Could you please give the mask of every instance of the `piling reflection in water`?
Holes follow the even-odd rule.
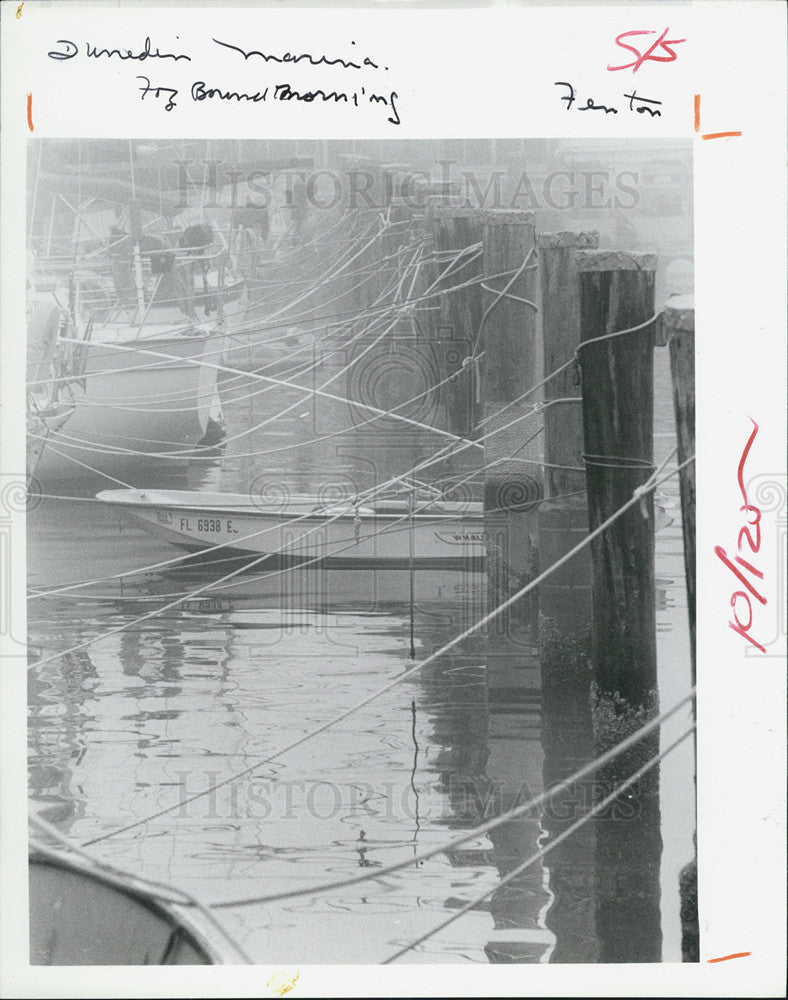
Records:
[[[473,638],[341,729],[335,750],[299,754],[173,816],[108,843],[109,855],[122,864],[130,849],[148,875],[175,877],[218,898],[245,894],[248,880],[263,892],[285,887],[296,862],[307,882],[325,879],[328,841],[330,878],[387,863],[410,844],[412,850],[499,815],[564,777],[596,754],[589,701],[588,648],[582,633],[581,573],[573,574],[573,626],[556,627],[552,613],[567,605],[561,582],[542,588],[539,642],[528,632],[520,636],[520,653],[499,670],[486,638]],[[408,574],[307,574],[274,577],[250,574],[223,596],[207,596],[31,672],[31,789],[60,827],[83,839],[154,811],[221,778],[353,701],[408,665]],[[347,907],[361,915],[371,904],[378,915],[340,960],[367,959],[429,926],[488,886],[493,891],[476,918],[465,916],[448,944],[443,935],[414,954],[420,961],[448,950],[496,962],[645,961],[659,958],[658,811],[650,806],[634,817],[631,795],[502,887],[497,882],[609,792],[611,773],[573,789],[538,810],[450,853],[451,888],[438,864],[403,873],[387,896],[372,885],[363,896],[343,892]],[[206,579],[204,570],[153,575],[138,600],[96,602],[90,620],[75,630],[71,603],[53,598],[37,603],[30,630],[43,655],[145,613],[164,595]],[[419,659],[478,619],[486,596],[484,576],[417,573],[414,616]],[[290,957],[311,951],[311,906],[289,912],[303,932],[253,929],[249,913],[239,913],[236,928],[257,955],[279,947]],[[394,923],[413,896],[422,898],[419,920],[407,931]],[[308,784],[293,796],[290,820],[282,797],[290,780]],[[106,540],[120,550],[128,538],[123,534],[105,523]],[[342,918],[324,899],[314,912],[322,921]],[[560,544],[571,547],[577,514],[573,511]],[[557,545],[562,523],[553,510],[546,520]],[[641,783],[637,794],[645,800],[654,789]],[[304,805],[311,787],[313,813]]]

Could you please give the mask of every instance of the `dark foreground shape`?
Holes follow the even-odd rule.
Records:
[[[88,862],[39,845],[31,846],[29,861],[30,906],[30,965],[198,965],[223,964],[223,958],[202,936],[183,909],[134,884],[133,880],[91,866]]]

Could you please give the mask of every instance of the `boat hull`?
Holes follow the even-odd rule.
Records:
[[[321,508],[314,498],[293,499],[286,507],[275,508],[233,495],[189,493],[185,491],[150,491],[118,490],[100,493],[97,498],[120,510],[128,520],[155,537],[190,551],[204,552],[217,559],[228,559],[234,556],[259,560],[262,567],[271,568],[317,564],[336,569],[450,569],[481,570],[485,562],[485,537],[481,513],[413,514],[375,511],[369,508]]]
[[[217,336],[202,334],[160,337],[120,344],[184,358],[180,361],[162,361],[140,351],[119,351],[96,342],[77,349],[86,352],[84,376],[69,383],[61,395],[72,403],[73,411],[63,426],[49,435],[36,468],[37,478],[48,480],[83,478],[91,469],[117,476],[143,465],[188,461],[192,450],[203,439],[211,421],[221,422],[221,410],[215,370],[185,360],[205,356],[215,362],[221,341]]]

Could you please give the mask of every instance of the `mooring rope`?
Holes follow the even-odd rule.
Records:
[[[27,595],[29,600],[42,596],[50,596],[70,590],[92,585],[99,582],[108,582],[112,580],[148,572],[191,560],[197,560],[204,556],[204,553],[189,553],[149,566],[131,570],[105,577],[73,584],[65,587]],[[398,476],[391,479],[370,491],[360,495],[367,499],[371,499],[386,489],[409,478],[413,475],[445,460],[447,456],[438,451],[436,455],[420,463]],[[477,443],[483,445],[488,438],[526,418],[540,412],[540,407],[544,404],[537,404],[530,412],[522,415],[501,428],[492,431],[478,439]],[[516,459],[527,464],[537,465],[547,468],[553,468],[570,471],[583,472],[584,468],[550,463]],[[248,453],[248,458],[286,450],[296,446],[285,445],[279,448],[256,452]],[[497,460],[492,464],[499,464],[511,459],[522,448],[518,448],[513,454]],[[217,545],[212,549],[215,551],[232,546],[230,542]],[[404,403],[399,406],[403,407],[431,391],[431,389]],[[460,484],[477,475],[479,470],[473,470]],[[289,525],[296,523],[304,516],[300,515],[287,523]],[[366,422],[384,418],[377,415],[369,418]],[[443,381],[448,381],[461,371],[459,370]],[[257,504],[251,503],[250,508],[257,509]],[[247,457],[243,454],[239,456],[233,455],[227,457]],[[91,498],[91,502],[101,502]],[[257,533],[246,537],[255,537]],[[384,416],[393,411],[388,411]],[[262,529],[266,531],[271,529]],[[223,560],[215,560],[219,562]]]
[[[586,346],[597,343],[641,330],[656,320],[659,314],[655,314],[650,319],[639,325],[581,342],[575,351],[574,355],[539,382],[529,388],[523,393],[500,409],[480,420],[478,426],[482,426],[518,404],[561,373],[579,363],[579,352]],[[552,401],[545,401],[546,405]]]
[[[635,326],[596,337],[581,341],[576,351],[576,356],[579,356],[580,351],[592,345],[628,334],[640,331],[655,322],[658,318],[660,314],[656,313],[647,320]]]
[[[27,595],[28,600],[57,595],[97,584],[169,568],[177,564],[183,565],[191,560],[197,561],[197,570],[212,568],[228,562],[237,563],[237,556],[206,560],[206,549],[198,552],[180,555],[161,562],[103,577],[71,584],[44,591],[36,591]],[[193,592],[180,591],[144,597],[140,596],[98,595],[88,594],[76,595],[79,599],[137,603],[150,602],[179,597],[186,601],[194,596]],[[227,583],[218,582],[210,588],[212,593],[223,593],[245,583],[244,579]],[[458,480],[455,475],[452,480],[454,489],[458,489],[478,475],[480,470],[474,469]],[[91,498],[62,496],[51,498],[104,504],[107,502]],[[290,567],[263,574],[262,579],[268,581],[274,577],[288,573]],[[505,464],[514,458],[511,454],[492,461],[487,468]],[[584,494],[586,491],[575,491],[549,498],[550,501]],[[312,514],[304,514],[292,518],[283,525],[289,527]],[[385,483],[368,491],[367,501],[371,493],[378,493],[389,487],[392,483]],[[438,498],[424,502],[416,511],[422,512],[437,502]],[[211,552],[232,547],[232,541],[212,546]],[[485,509],[485,514],[495,514],[505,512],[507,507]],[[256,537],[274,528],[267,528],[244,537]],[[404,519],[404,515],[392,523],[392,529],[396,528]],[[553,466],[564,469],[575,469],[567,466]],[[330,523],[337,515],[322,523]],[[385,528],[375,534],[383,534]],[[281,549],[271,555],[280,554]],[[346,500],[351,504],[351,497]],[[251,505],[255,510],[257,505]]]
[[[512,297],[509,290],[524,272],[537,266],[536,264],[530,265],[529,261],[535,252],[535,247],[531,247],[522,264],[517,268],[507,284],[500,290],[488,289],[486,290],[496,296],[483,313],[473,346],[472,355],[476,355],[486,322],[497,305],[506,297]],[[535,304],[529,301],[528,304],[536,308]],[[485,277],[483,281],[490,281],[490,277]]]
[[[634,457],[625,457],[610,455],[591,455],[583,453],[582,458],[587,466],[606,468],[617,470],[630,471],[650,471],[654,469],[653,463],[647,460]]]
[[[311,739],[363,708],[461,643],[537,587],[554,572],[580,552],[647,493],[656,488],[658,469],[648,482],[637,488],[630,499],[554,563],[481,618],[474,624],[414,666],[404,671],[394,679],[327,721],[273,752],[253,765],[216,783],[213,787],[131,823],[93,838],[82,846],[88,845],[128,831],[203,797],[214,789],[228,784],[251,773]],[[92,642],[156,615],[182,601],[178,600],[136,620],[71,649],[37,662],[42,664],[84,647]],[[693,456],[670,473],[666,478],[676,474],[684,466],[695,460]],[[237,575],[242,568],[227,575],[220,583]],[[195,595],[207,589],[210,585],[194,590]]]
[[[203,357],[198,361],[186,358],[176,358],[171,355],[148,349],[115,344],[105,346],[113,350],[132,352],[163,358],[169,361],[179,360],[185,363],[194,363],[220,372],[245,375],[250,379],[294,389],[308,396],[324,396],[335,401],[344,402],[381,414],[387,412],[353,400],[325,393],[324,387],[342,376],[379,342],[398,321],[399,313],[370,345],[352,359],[347,366],[333,375],[319,388],[307,388],[294,383],[255,373],[245,373],[233,367],[206,362]],[[433,433],[458,441],[467,440],[460,436],[396,414],[395,418]],[[244,436],[279,418],[298,406],[300,402],[295,402],[290,407],[237,435],[225,439],[224,444],[237,437]],[[146,453],[151,457],[161,457],[171,459],[179,454],[171,451],[166,453],[150,452]],[[81,342],[72,338],[61,338],[63,342]],[[438,279],[430,287],[434,287]]]

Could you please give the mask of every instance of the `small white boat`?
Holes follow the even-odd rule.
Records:
[[[266,500],[263,496],[196,491],[123,489],[98,492],[97,499],[122,513],[126,519],[153,536],[191,552],[210,552],[218,558],[265,558],[262,568],[314,565],[337,569],[484,571],[487,545],[482,502],[444,500],[438,491],[416,490],[409,499],[348,500],[328,504],[315,495],[293,495],[283,499]],[[655,530],[673,522],[659,500],[655,505]]]
[[[358,502],[326,503],[315,496],[292,496],[285,502],[270,502],[249,495],[183,491],[123,489],[99,492],[97,499],[122,512],[127,519],[150,534],[189,551],[214,550],[219,547],[224,556],[267,557],[264,566],[315,564],[338,569],[484,569],[485,537],[481,502],[450,502],[425,494],[416,496],[412,504],[407,498]]]

